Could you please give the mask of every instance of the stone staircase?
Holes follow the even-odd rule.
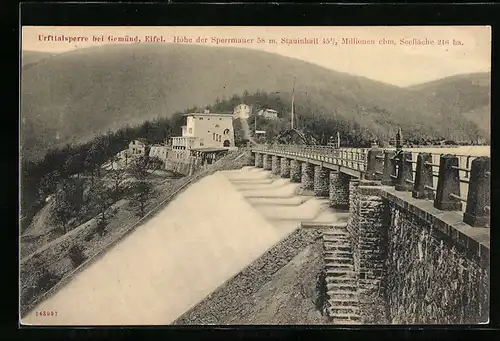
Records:
[[[326,309],[327,316],[329,316],[334,324],[360,324],[357,287],[357,278],[354,269],[354,263],[347,229],[344,227],[335,227],[324,231],[323,236],[326,288],[328,299]]]

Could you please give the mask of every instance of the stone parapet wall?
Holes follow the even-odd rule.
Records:
[[[486,240],[490,233],[484,229],[467,226],[460,221],[460,215],[455,212],[444,212],[433,208],[431,202],[411,198],[411,193],[397,191],[381,186],[376,182],[363,180],[351,183],[350,203],[350,214],[347,227],[350,236],[357,282],[360,316],[363,323],[422,324],[474,324],[487,321],[489,316],[489,244]]]
[[[301,162],[293,159],[290,162],[290,181],[294,183],[298,183],[301,182],[302,174]]]
[[[301,184],[301,188],[307,190],[312,190],[314,186],[314,165],[306,162],[302,163],[302,171]]]
[[[314,193],[316,196],[327,197],[329,196],[329,176],[330,171],[327,169],[317,165],[314,169]]]
[[[474,324],[488,321],[489,315],[489,308],[490,272],[488,263],[481,264],[471,256],[469,250],[460,245],[431,225],[414,214],[391,202],[390,207],[390,219],[387,267],[387,304],[392,323],[409,324],[424,324],[428,323],[445,324]]]
[[[280,174],[282,178],[289,178],[290,176],[290,159],[285,158],[287,157],[282,157],[281,160],[281,164],[280,162],[281,167]]]

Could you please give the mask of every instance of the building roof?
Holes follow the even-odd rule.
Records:
[[[137,141],[141,142],[145,144],[147,144],[147,140],[144,138],[137,138],[132,140],[129,142]]]
[[[231,117],[232,119],[233,113],[187,113],[189,114],[184,114],[184,116],[206,116],[227,117]]]
[[[200,148],[191,148],[192,151],[205,152],[225,151],[227,151],[227,149],[228,147],[213,148],[209,147],[202,147]]]
[[[266,109],[261,109],[261,111],[265,111],[275,113],[277,113],[277,111],[273,109],[268,109],[270,108]]]

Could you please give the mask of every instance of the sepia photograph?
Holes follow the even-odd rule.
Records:
[[[486,325],[490,318],[490,248],[491,26],[22,26],[20,59],[19,302],[21,326],[327,325]]]

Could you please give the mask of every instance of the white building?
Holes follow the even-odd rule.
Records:
[[[229,114],[223,114],[211,113],[207,110],[203,113],[193,113],[185,115],[187,119],[186,125],[182,127],[182,136],[172,138],[172,150],[186,150],[208,148],[228,148],[235,147],[233,123],[233,115]]]
[[[262,116],[269,119],[278,119],[278,113],[276,110],[270,109],[262,109],[258,111],[257,115]]]
[[[147,143],[144,139],[138,139],[131,141],[129,144],[129,155],[133,157],[136,156],[144,156],[148,155],[148,148],[149,150]]]
[[[244,119],[248,119],[251,113],[252,108],[250,106],[243,103],[236,106],[233,111],[233,116],[236,120],[237,118]]]
[[[167,146],[163,145],[153,145],[150,147],[149,156],[150,157],[156,157],[158,158],[165,164],[168,154],[168,152],[169,148]]]

